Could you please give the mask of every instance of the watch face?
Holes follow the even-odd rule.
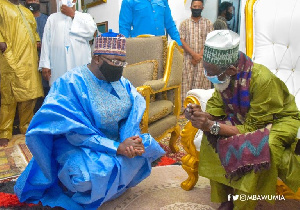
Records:
[[[220,126],[216,121],[215,125],[214,123],[210,130],[210,133],[214,135],[218,135],[219,134]]]

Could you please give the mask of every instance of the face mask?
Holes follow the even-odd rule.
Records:
[[[121,66],[113,66],[109,64],[105,61],[103,61],[103,63],[99,69],[100,71],[108,82],[113,82],[117,81],[121,78],[123,70],[123,67]]]
[[[191,9],[192,13],[192,16],[195,17],[200,17],[202,12],[202,9]]]
[[[233,18],[233,14],[228,12],[227,11],[225,17],[227,21],[229,21]]]
[[[225,80],[223,81],[221,81],[217,78],[220,76],[225,73],[225,71],[218,75],[213,76],[209,76],[208,77],[207,72],[208,71],[204,70],[204,75],[205,73],[206,78],[214,84],[221,84],[225,82]]]
[[[40,10],[40,4],[34,3],[29,3],[25,5],[31,12],[35,12]]]

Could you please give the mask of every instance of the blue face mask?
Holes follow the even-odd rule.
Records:
[[[205,68],[204,73],[207,79],[213,83],[214,84],[221,84],[225,82],[225,80],[223,81],[221,81],[217,78],[220,76],[225,73],[225,71],[218,75],[213,76],[209,76],[208,77],[207,72]]]

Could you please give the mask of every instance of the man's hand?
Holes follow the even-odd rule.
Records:
[[[194,111],[191,117],[191,120],[190,120],[193,126],[194,127],[202,130],[203,131],[210,131],[210,129],[214,123],[214,122],[209,119],[210,115],[208,113],[200,111],[196,110],[198,111]]]
[[[192,58],[191,63],[193,63],[191,64],[195,66],[201,61],[196,61],[196,60]]]
[[[69,7],[65,5],[62,5],[61,8],[61,13],[65,14],[67,16],[71,17],[73,19],[75,15],[75,9],[73,7]]]
[[[37,49],[40,50],[41,48],[41,42],[39,40],[37,43]]]
[[[142,139],[138,136],[134,136],[129,138],[128,138],[120,144],[117,150],[117,154],[123,155],[127,157],[132,158],[136,156],[141,156],[145,151],[144,146],[142,142]]]
[[[51,77],[51,69],[46,68],[42,68],[42,77],[47,81],[49,81]]]
[[[204,131],[209,131],[214,122],[212,121],[212,117],[209,113],[203,112],[200,105],[194,104],[188,104],[184,114],[185,114],[186,119],[187,119],[192,123],[193,127],[200,129]]]
[[[0,50],[3,54],[7,48],[7,46],[5,42],[0,42]]]
[[[190,104],[192,103],[188,104],[186,108],[184,113],[186,118],[186,119],[191,120],[191,116],[193,115],[193,112],[197,111],[202,112],[201,106],[196,104]]]
[[[192,57],[195,61],[199,62],[203,59],[203,55],[202,54],[198,54],[196,53],[192,55]]]

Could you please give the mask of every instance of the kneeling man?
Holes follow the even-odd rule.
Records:
[[[215,85],[215,92],[208,102],[204,113],[198,105],[189,105],[185,114],[193,126],[204,131],[204,137],[201,143],[199,162],[199,174],[210,179],[211,187],[211,201],[222,203],[219,209],[255,209],[257,198],[264,198],[268,201],[275,199],[277,177],[281,178],[292,190],[297,191],[300,186],[300,165],[295,154],[296,137],[300,124],[299,111],[295,102],[294,96],[290,94],[285,84],[266,67],[255,63],[243,53],[238,51],[239,47],[239,35],[229,30],[217,30],[208,34],[204,48],[203,64],[206,77]]]

